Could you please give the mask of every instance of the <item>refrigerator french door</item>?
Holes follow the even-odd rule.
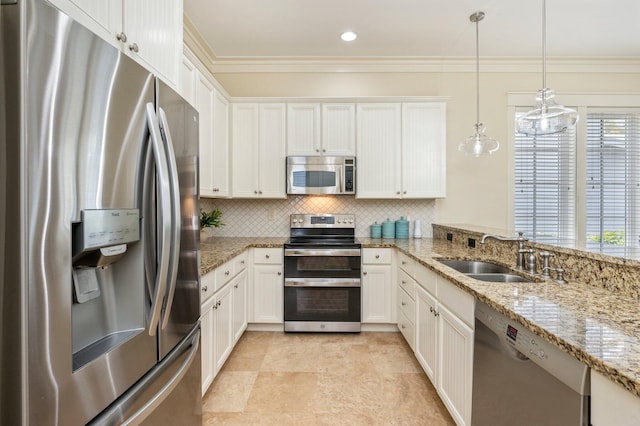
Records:
[[[140,424],[201,424],[199,326],[197,112],[149,72],[43,0],[1,0],[0,13],[0,335],[2,342],[0,361],[0,424],[28,425]]]

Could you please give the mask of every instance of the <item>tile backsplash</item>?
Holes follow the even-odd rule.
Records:
[[[387,219],[396,220],[403,216],[410,220],[410,236],[413,235],[414,220],[421,220],[422,237],[431,238],[435,201],[431,199],[409,200],[362,200],[349,196],[290,196],[286,199],[271,200],[267,199],[200,199],[202,209],[209,210],[217,207],[223,212],[222,219],[225,226],[213,230],[213,236],[234,237],[283,237],[289,235],[289,215],[296,213],[356,213],[356,237],[368,237],[370,230],[369,226],[375,222],[381,223]]]

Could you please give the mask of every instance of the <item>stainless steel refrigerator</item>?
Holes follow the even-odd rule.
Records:
[[[185,425],[201,423],[201,390],[198,247],[199,232],[197,111],[155,76],[43,0],[0,0],[0,425],[168,424]]]

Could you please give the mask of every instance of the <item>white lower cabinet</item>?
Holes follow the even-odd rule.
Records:
[[[256,323],[283,323],[284,319],[283,312],[284,283],[283,280],[283,248],[255,248],[253,252],[253,278],[251,281],[252,294],[251,299],[253,301],[249,321]]]
[[[473,297],[458,288],[452,283],[421,266],[416,267],[416,332],[415,355],[427,375],[434,385],[443,402],[458,425],[470,425],[471,415],[473,364],[473,343],[474,333],[473,328],[475,301]]]
[[[394,306],[395,308],[395,294],[393,290],[392,265],[391,266],[392,254],[392,249],[388,248],[364,248],[362,254],[362,280],[361,284],[362,300],[362,323],[395,323]]]
[[[591,370],[591,388],[590,423],[594,426],[630,426],[640,424],[640,397],[635,396],[631,392],[614,382],[595,370]]]
[[[248,275],[247,271],[243,270],[232,282],[233,287],[232,291],[233,293],[233,319],[232,326],[234,343],[238,341],[247,327],[248,320],[247,313],[247,297]]]
[[[246,328],[247,324],[247,253],[245,252],[220,266],[216,269],[201,277],[201,348],[202,394],[204,395],[232,351],[234,346]]]
[[[228,284],[214,295],[215,304],[213,306],[213,343],[214,365],[214,377],[218,373],[231,352],[234,343],[232,327],[233,304],[232,299],[232,285]]]

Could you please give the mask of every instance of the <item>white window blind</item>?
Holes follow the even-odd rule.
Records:
[[[514,222],[516,230],[537,241],[552,244],[567,244],[575,241],[576,169],[576,138],[575,129],[563,133],[533,137],[515,133],[514,160]],[[516,109],[516,119],[527,111]]]
[[[623,251],[625,247],[632,248],[639,246],[640,230],[640,112],[603,112],[587,114],[586,185],[586,237],[587,247],[614,254],[616,250]]]

